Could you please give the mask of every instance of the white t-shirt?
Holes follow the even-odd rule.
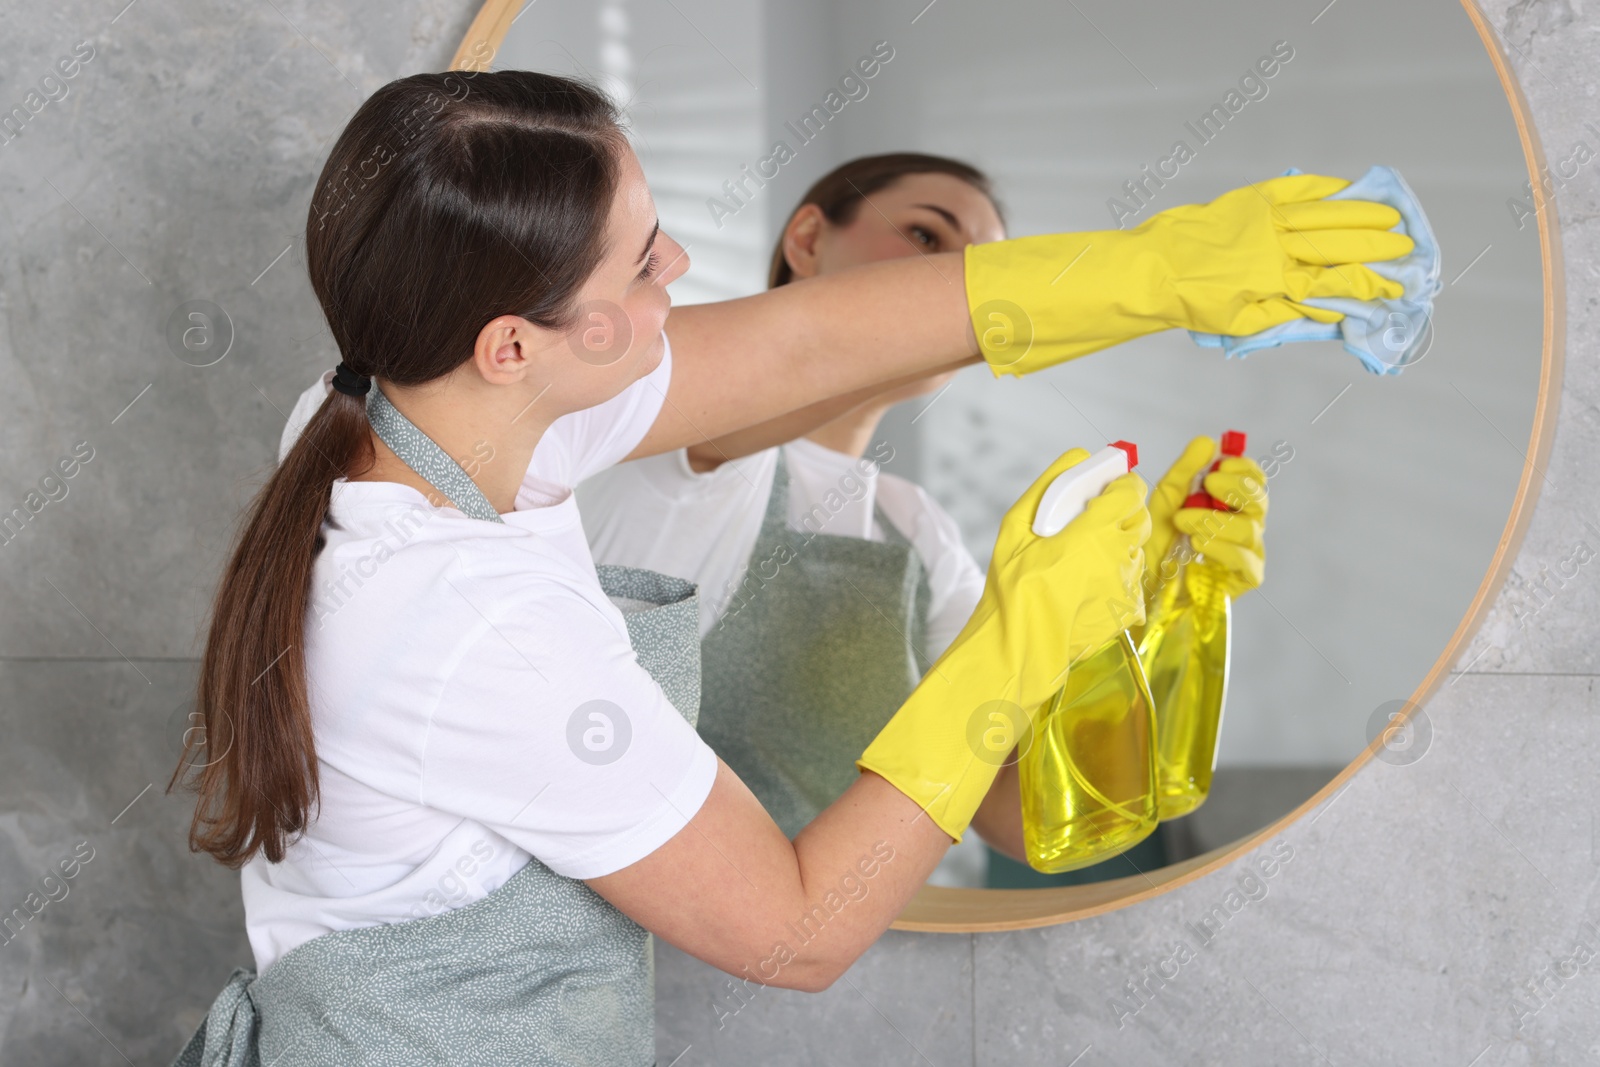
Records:
[[[454,508],[433,508],[420,492],[397,483],[336,481],[315,570],[305,652],[321,792],[319,814],[278,865],[257,856],[241,871],[246,922],[259,973],[293,947],[327,932],[425,917],[471,903],[500,886],[533,855],[561,875],[581,879],[612,873],[648,855],[684,827],[708,796],[718,766],[715,756],[636,661],[621,612],[601,591],[571,486],[627,455],[644,436],[660,409],[670,375],[670,347],[659,368],[608,402],[556,420],[536,449],[515,506],[500,525],[468,518]],[[329,374],[298,402],[283,439],[291,444],[326,395]]]
[[[593,555],[598,562],[643,567],[695,581],[700,586],[701,636],[708,634],[732,603],[758,537],[776,469],[778,449],[767,449],[700,474],[692,470],[682,450],[615,466],[582,483],[577,490]],[[793,530],[884,541],[885,532],[875,518],[875,503],[911,543],[928,573],[930,600],[926,655],[935,660],[966,624],[981,595],[985,576],[962,542],[957,522],[920,486],[879,469],[893,459],[893,449],[885,442],[873,446],[859,459],[801,438],[782,447],[789,476],[788,525]]]

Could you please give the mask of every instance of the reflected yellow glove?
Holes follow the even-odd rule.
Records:
[[[1388,231],[1401,220],[1395,208],[1371,201],[1322,199],[1350,185],[1346,179],[1306,174],[1279,177],[1230,191],[1207,204],[1176,206],[1131,229],[1043,235],[967,246],[964,256],[968,307],[979,346],[995,374],[1025,374],[1149,333],[1174,328],[1243,336],[1302,317],[1324,322],[1339,322],[1343,315],[1298,303],[1308,297],[1399,298],[1404,288],[1360,264],[1402,257],[1414,247],[1411,237]]]
[[[1168,558],[1182,532],[1174,524],[1174,517],[1181,510],[1197,479],[1217,458],[1218,442],[1207,436],[1199,436],[1190,441],[1184,451],[1153,488],[1148,504],[1152,522],[1152,534],[1145,546],[1144,598],[1148,607],[1164,583],[1177,573],[1179,560]]]
[[[1090,457],[1088,452],[1076,448],[1059,457],[1017,501],[1002,520],[982,597],[969,622],[859,759],[858,767],[881,775],[924,808],[942,829],[959,841],[1008,754],[1032,724],[1040,705],[1060,688],[1070,664],[1103,644],[1123,628],[1144,618],[1138,585],[1143,569],[1142,546],[1150,531],[1145,482],[1133,472],[1116,479],[1058,534],[1040,538],[1031,529],[1043,492],[1056,476]]]
[[[1268,504],[1265,474],[1256,462],[1246,457],[1223,458],[1219,469],[1207,475],[1203,483],[1205,491],[1232,510],[1224,511],[1207,508],[1182,508],[1173,515],[1171,521],[1175,529],[1189,536],[1193,550],[1224,574],[1228,593],[1233,597],[1260,586],[1264,577],[1264,527]]]

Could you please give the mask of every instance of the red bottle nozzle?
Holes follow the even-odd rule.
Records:
[[[1245,455],[1247,435],[1242,431],[1228,430],[1222,435],[1220,448],[1222,456],[1230,458]],[[1202,489],[1190,494],[1184,501],[1183,507],[1198,507],[1216,510],[1229,510],[1225,504],[1213,497]],[[1222,460],[1218,459],[1210,468],[1211,473],[1217,471]]]
[[[1128,467],[1130,471],[1137,467],[1138,463],[1138,455],[1137,444],[1122,440],[1111,442],[1111,446],[1122,449],[1127,455],[1128,459]]]

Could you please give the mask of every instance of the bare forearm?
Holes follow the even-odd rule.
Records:
[[[1020,782],[1015,751],[1008,762],[1003,768],[981,803],[972,823],[972,827],[986,843],[998,851],[1020,862],[1026,862],[1026,852],[1021,814]]]
[[[779,937],[792,936],[797,974],[805,976],[803,988],[827,987],[876,941],[924,883],[949,848],[952,840],[912,801],[882,778],[868,771],[802,831],[793,842],[803,888],[798,913],[779,930]]]
[[[922,373],[860,389],[813,404],[712,440],[691,444],[687,449],[691,468],[697,471],[712,470],[726,462],[795,440],[879,397],[924,378]]]
[[[873,386],[826,400],[710,440],[694,443],[687,448],[691,469],[702,472],[712,470],[724,463],[795,440],[816,428],[846,413],[883,391],[884,387]]]
[[[664,409],[630,459],[655,454],[720,437],[838,396],[980,359],[966,304],[961,253],[943,253],[879,262],[800,281],[738,300],[674,308],[666,326],[673,348],[673,371]]]
[[[722,764],[711,795],[686,828],[653,853],[627,869],[588,882],[598,893],[663,940],[730,974],[757,983],[812,991],[825,988],[872,944],[901,911],[949,848],[950,838],[907,797],[877,775],[865,773],[791,842],[785,838],[736,775]]]
[[[767,896],[755,925],[745,930],[745,941],[759,953],[753,957],[747,948],[733,960],[708,960],[726,971],[787,988],[815,991],[828,987],[878,939],[923,884],[950,847],[950,838],[912,801],[882,778],[869,772],[862,774],[843,795],[808,824],[792,841],[794,876],[787,886]]]

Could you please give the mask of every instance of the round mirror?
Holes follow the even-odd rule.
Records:
[[[1395,711],[1411,711],[1445,680],[1501,581],[1541,481],[1558,379],[1558,287],[1549,191],[1594,157],[1553,145],[1548,172],[1493,30],[1471,4],[1346,0],[1288,8],[1265,0],[1180,4],[998,0],[981,5],[784,3],[492,0],[483,7],[456,59],[459,68],[534,69],[589,76],[622,102],[665,229],[687,247],[695,265],[673,289],[678,304],[740,296],[762,290],[774,238],[812,180],[852,157],[907,149],[968,160],[991,176],[1011,235],[1133,226],[1157,212],[1294,168],[1355,179],[1376,163],[1398,168],[1427,209],[1445,262],[1427,355],[1398,375],[1372,375],[1335,342],[1298,343],[1230,361],[1173,330],[1020,379],[995,382],[985,368],[964,370],[945,390],[897,408],[878,431],[895,448],[891,471],[924,486],[957,520],[967,547],[982,565],[1005,507],[1063,447],[1133,439],[1152,483],[1193,435],[1244,429],[1270,484],[1266,583],[1234,605],[1234,658],[1212,797],[1194,814],[1162,826],[1165,866],[1106,868],[1095,883],[1034,889],[926,887],[896,926],[924,930],[1004,929],[1058,922],[1124,905],[1216,866],[1282,821],[1322,803],[1377,749]],[[880,60],[872,77],[844,80],[868,54]]]

